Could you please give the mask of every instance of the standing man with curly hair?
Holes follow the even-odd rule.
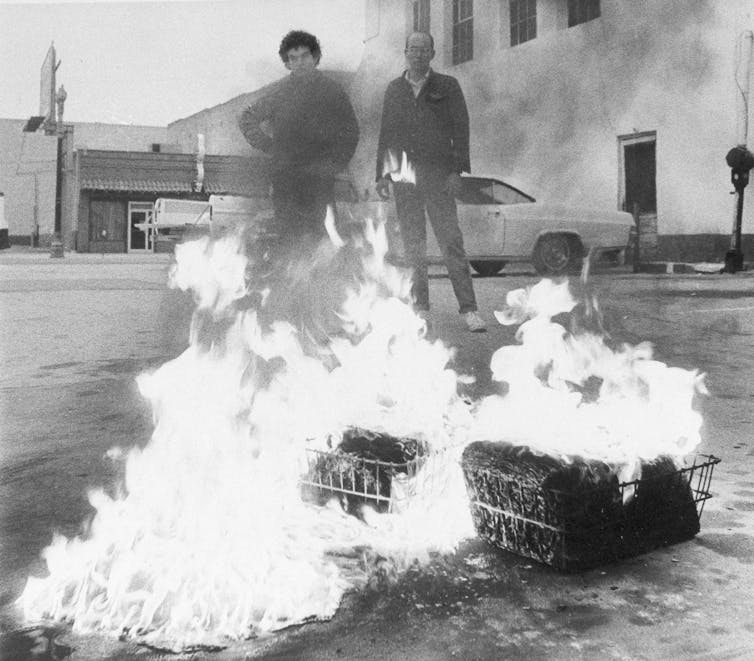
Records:
[[[250,106],[240,115],[239,126],[248,143],[272,157],[271,171],[272,197],[277,228],[284,241],[294,243],[302,239],[317,240],[325,236],[324,220],[328,203],[334,207],[334,186],[336,174],[345,169],[354,153],[359,137],[358,124],[349,98],[341,86],[317,70],[321,57],[321,48],[317,37],[305,31],[295,30],[285,35],[280,45],[279,54],[290,75],[273,93]]]
[[[335,212],[335,176],[346,168],[355,151],[359,136],[359,129],[352,105],[344,89],[317,69],[322,55],[318,39],[308,32],[296,30],[284,35],[279,48],[279,55],[290,74],[273,92],[247,108],[239,119],[239,126],[249,145],[271,155],[270,175],[276,237],[270,246],[260,248],[265,253],[261,261],[266,271],[259,277],[270,293],[262,299],[260,314],[263,321],[288,320],[306,336],[322,343],[342,326],[337,315],[341,302],[335,284],[339,266],[325,224],[328,205]]]
[[[407,38],[404,51],[408,70],[390,82],[385,93],[377,157],[377,194],[387,200],[392,182],[397,214],[407,259],[414,272],[413,292],[417,311],[425,314],[429,309],[429,293],[426,254],[426,212],[442,252],[463,320],[470,332],[486,331],[485,321],[479,316],[468,262],[458,221],[455,199],[461,192],[461,172],[470,172],[469,139],[469,118],[462,90],[454,77],[437,73],[429,65],[435,54],[432,35],[417,31]],[[385,162],[389,152],[398,159],[404,152],[416,170],[416,183],[393,182],[385,170]]]

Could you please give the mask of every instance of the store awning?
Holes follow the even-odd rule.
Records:
[[[82,190],[109,191],[170,193],[187,192],[192,192],[192,183],[183,181],[162,181],[130,179],[97,179],[83,179],[80,186]]]

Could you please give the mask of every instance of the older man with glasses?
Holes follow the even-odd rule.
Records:
[[[463,320],[470,332],[486,331],[485,321],[479,315],[468,262],[458,221],[455,198],[461,193],[461,172],[470,172],[469,140],[469,118],[463,93],[455,78],[435,72],[429,65],[435,54],[432,35],[417,31],[407,38],[405,46],[407,69],[402,75],[390,82],[385,93],[377,156],[377,193],[383,199],[389,199],[389,188],[392,183],[399,222],[407,261],[414,271],[413,292],[417,311],[425,316],[429,309],[429,292],[426,253],[426,212],[442,252]],[[404,152],[416,171],[416,183],[393,181],[384,164],[401,157]]]

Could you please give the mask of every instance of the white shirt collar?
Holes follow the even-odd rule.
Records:
[[[410,79],[408,70],[406,70],[404,76],[407,81],[411,86],[413,90],[415,97],[419,97],[418,96],[426,82],[432,70],[430,67],[427,72],[422,78],[417,81],[414,81]]]

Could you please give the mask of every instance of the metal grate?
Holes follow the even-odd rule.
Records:
[[[721,460],[715,456],[699,454],[695,458],[694,463],[690,466],[682,468],[668,476],[662,475],[619,484],[624,502],[633,490],[633,497],[637,496],[642,488],[646,490],[648,486],[653,485],[662,479],[664,488],[668,481],[674,486],[689,486],[696,509],[697,517],[701,518],[705,502],[713,496],[710,490],[713,469]]]
[[[662,546],[692,538],[699,530],[699,522],[705,503],[711,496],[710,487],[713,468],[721,460],[711,455],[697,455],[692,465],[673,472],[665,472],[618,484],[610,483],[572,491],[534,487],[502,472],[465,465],[464,473],[470,498],[471,511],[478,534],[494,545],[566,571],[589,568],[621,558],[633,556]]]
[[[308,472],[300,480],[304,497],[308,500],[323,502],[337,496],[343,497],[350,509],[362,504],[372,505],[379,511],[394,511],[401,508],[427,486],[425,481],[417,479],[422,469],[430,461],[434,461],[436,454],[431,452],[419,453],[415,458],[402,462],[393,462],[363,457],[343,451],[324,451],[307,449]]]

